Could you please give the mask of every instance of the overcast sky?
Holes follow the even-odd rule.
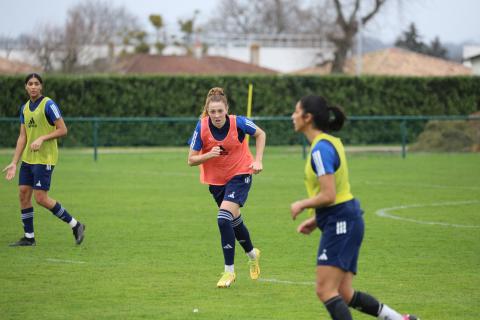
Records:
[[[389,0],[379,15],[367,28],[367,35],[374,36],[385,42],[393,42],[398,35],[412,22],[416,24],[423,41],[428,42],[438,35],[442,42],[480,44],[480,0]],[[0,36],[16,37],[22,33],[32,33],[36,26],[45,23],[61,26],[65,21],[67,9],[82,0],[0,0],[0,11],[2,15],[0,22]],[[177,20],[192,17],[195,9],[200,10],[199,21],[205,21],[215,13],[215,6],[219,0],[108,0],[112,4],[124,6],[139,18],[144,27],[149,31],[148,15],[154,13],[161,14],[166,22],[169,32],[177,30]]]

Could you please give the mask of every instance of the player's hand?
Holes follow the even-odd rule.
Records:
[[[302,222],[297,228],[297,232],[302,233],[306,235],[308,235],[315,230],[317,226],[316,221],[314,217],[312,217]]]
[[[208,158],[214,158],[220,156],[222,151],[220,147],[218,146],[216,146],[212,148],[208,153],[210,157]]]
[[[30,149],[33,151],[38,151],[41,147],[43,143],[43,139],[44,138],[40,137],[38,138],[30,145]]]
[[[2,172],[6,172],[6,177],[5,175],[6,180],[10,181],[11,180],[15,177],[16,169],[16,164],[12,163],[10,164],[4,168]]]
[[[296,218],[304,209],[301,203],[301,201],[296,201],[291,204],[291,209],[290,207],[292,219],[295,220]]]
[[[258,174],[259,173],[263,170],[263,166],[262,162],[258,161],[254,161],[249,167],[251,169],[252,169],[254,174]]]

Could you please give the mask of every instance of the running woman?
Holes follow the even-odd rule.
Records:
[[[84,238],[85,225],[74,219],[59,202],[49,197],[48,193],[50,186],[52,174],[58,158],[57,139],[67,134],[67,128],[62,117],[60,109],[52,99],[42,96],[43,81],[40,75],[33,73],[25,77],[25,86],[29,99],[21,108],[20,115],[20,131],[12,161],[2,172],[6,172],[6,179],[11,180],[15,177],[18,160],[22,158],[19,174],[19,194],[22,220],[24,231],[24,236],[16,242],[10,244],[10,246],[32,246],[36,245],[33,220],[34,216],[34,210],[31,199],[33,193],[36,203],[49,210],[57,217],[70,225],[72,229],[76,244],[81,244]]]
[[[352,320],[349,307],[382,320],[417,320],[417,316],[409,315],[402,315],[368,294],[352,288],[352,280],[357,271],[357,262],[364,233],[363,211],[360,207],[359,201],[354,198],[350,190],[347,162],[343,145],[340,139],[326,133],[342,129],[346,116],[338,106],[329,106],[326,100],[319,96],[306,96],[298,102],[292,115],[293,124],[295,132],[302,132],[312,145],[305,167],[305,183],[309,197],[295,202],[291,204],[291,215],[294,220],[305,209],[311,208],[315,210],[315,216],[304,221],[298,226],[297,231],[308,235],[318,227],[322,232],[317,256],[316,287],[317,294],[334,320]]]
[[[229,115],[227,98],[222,88],[211,88],[207,96],[202,116],[198,122],[191,140],[188,162],[190,166],[200,165],[200,179],[203,184],[208,184],[211,193],[219,208],[217,220],[220,233],[225,265],[223,273],[216,286],[220,288],[226,288],[235,282],[236,276],[234,269],[235,239],[241,244],[249,259],[250,278],[254,280],[258,279],[260,273],[259,260],[261,251],[253,246],[248,230],[241,217],[240,208],[244,206],[252,183],[252,174],[259,174],[263,168],[262,161],[266,138],[265,132],[253,123],[250,119],[241,116]],[[247,134],[256,138],[256,154],[255,158],[251,155],[245,138]]]

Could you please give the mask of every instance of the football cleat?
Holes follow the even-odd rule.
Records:
[[[12,247],[21,246],[35,246],[36,244],[35,240],[36,239],[32,238],[23,237],[16,242],[10,244],[8,245]]]
[[[414,315],[405,314],[407,315],[403,315],[403,320],[419,320],[421,319]]]
[[[248,264],[249,264],[250,276],[252,280],[256,280],[259,278],[260,272],[259,262],[261,253],[259,249],[255,248],[254,247],[255,257],[256,255],[255,259],[249,259]]]
[[[218,288],[227,288],[229,287],[235,282],[236,276],[234,272],[224,272],[218,282],[217,285]]]
[[[72,229],[75,240],[77,245],[80,245],[82,242],[84,238],[84,232],[86,228],[86,226],[85,225],[80,223],[81,222],[77,222],[77,225]]]

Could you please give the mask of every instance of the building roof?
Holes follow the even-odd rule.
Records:
[[[17,74],[34,72],[38,72],[42,71],[41,68],[33,66],[29,64],[18,61],[6,59],[7,58],[0,57],[0,74]]]
[[[472,75],[472,70],[458,63],[398,48],[389,48],[383,50],[367,53],[362,56],[362,75],[380,75],[403,76],[449,76]],[[331,73],[331,61],[319,67],[307,68],[293,73],[297,74],[315,74],[326,75]],[[356,58],[349,58],[344,67],[345,74],[356,75]]]
[[[215,56],[208,56],[200,58],[196,58],[191,56],[167,56],[143,54],[136,54],[122,58],[114,67],[114,71],[126,74],[161,74],[176,75],[185,74],[208,75],[245,74],[276,74],[276,71],[251,64],[223,57]]]

